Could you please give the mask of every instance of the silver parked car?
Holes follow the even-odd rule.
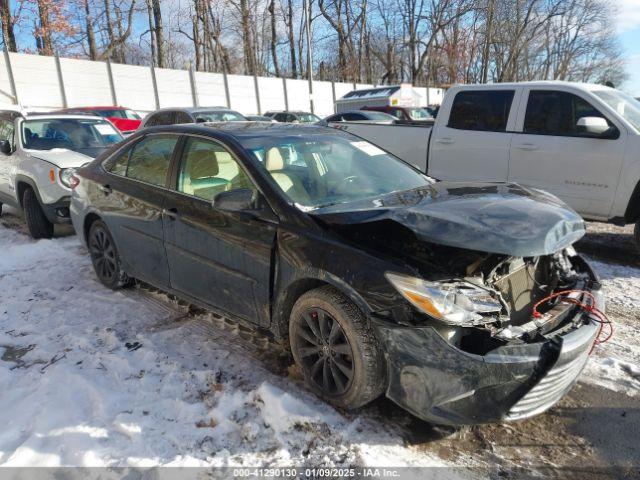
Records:
[[[145,117],[142,122],[140,128],[155,126],[180,124],[214,122],[240,121],[244,122],[249,120],[240,113],[226,107],[215,106],[217,107],[168,108],[162,109],[152,112]]]
[[[87,115],[53,114],[25,114],[15,111],[0,111],[0,213],[3,203],[23,210],[28,229],[33,238],[47,238],[53,236],[53,223],[70,223],[69,212],[70,195],[73,185],[75,169],[88,163],[109,147],[123,140],[122,134],[112,123],[103,117]]]

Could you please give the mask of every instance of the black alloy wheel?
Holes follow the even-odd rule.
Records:
[[[91,226],[88,236],[88,246],[94,269],[99,280],[106,286],[112,289],[116,289],[125,286],[131,282],[131,280],[122,269],[118,252],[114,241],[105,224],[101,221],[97,220]]]
[[[344,331],[338,322],[327,312],[319,308],[313,308],[305,311],[302,316],[304,321],[296,333],[297,337],[298,353],[301,358],[303,368],[316,386],[328,395],[343,395],[350,387],[354,374],[354,368],[353,351]]]

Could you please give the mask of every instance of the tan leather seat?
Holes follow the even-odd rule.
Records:
[[[229,182],[223,178],[217,178],[219,171],[219,165],[214,151],[208,150],[197,150],[189,152],[187,159],[186,169],[181,178],[181,190],[185,193],[202,197],[208,198],[219,190],[223,190]],[[222,187],[217,189],[214,187]]]
[[[297,203],[310,204],[310,197],[301,181],[296,175],[286,171],[284,161],[280,149],[276,147],[272,147],[267,151],[265,163],[266,168],[274,180],[287,196]]]

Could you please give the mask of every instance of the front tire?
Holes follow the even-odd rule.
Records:
[[[299,298],[292,309],[289,326],[290,342],[293,356],[311,390],[327,401],[341,408],[352,409],[363,406],[378,397],[386,387],[386,368],[383,353],[369,321],[359,308],[333,287],[328,286],[309,291]]]
[[[102,284],[109,288],[114,290],[128,286],[132,283],[132,279],[122,269],[120,257],[113,239],[105,223],[99,220],[95,220],[90,226],[88,238],[88,246],[95,273]]]
[[[26,223],[30,234],[34,239],[49,238],[53,237],[54,228],[53,224],[47,218],[34,191],[30,188],[26,188],[23,194],[23,211],[24,209]]]

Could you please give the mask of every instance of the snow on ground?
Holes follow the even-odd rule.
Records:
[[[75,237],[33,241],[15,229],[0,226],[0,466],[48,465],[107,466],[203,465],[212,466],[423,466],[442,465],[446,462],[421,449],[410,446],[387,424],[381,424],[375,414],[342,414],[305,391],[295,376],[279,375],[258,358],[217,332],[210,315],[184,315],[178,306],[169,308],[167,297],[134,290],[111,292],[96,281],[87,253]],[[598,347],[581,380],[634,395],[640,387],[640,336],[636,331],[640,301],[640,269],[591,261],[602,278],[617,333],[611,342]],[[457,465],[474,464],[471,453],[448,460]]]
[[[172,312],[147,299],[141,292],[111,292],[96,281],[88,256],[76,237],[35,241],[0,224],[0,425],[0,466],[153,466],[157,465],[264,466],[310,465],[315,466],[426,466],[443,465],[442,461],[404,446],[402,439],[358,415],[347,418],[302,389],[297,381],[268,372],[259,361],[223,342],[202,334],[209,315],[191,316],[183,322]]]
[[[614,335],[610,341],[597,347],[583,375],[582,380],[599,385],[634,396],[640,394],[640,332],[638,328],[640,324],[640,269],[616,264],[611,264],[589,259],[590,264],[600,276],[606,300],[606,308],[609,318],[614,322]]]

